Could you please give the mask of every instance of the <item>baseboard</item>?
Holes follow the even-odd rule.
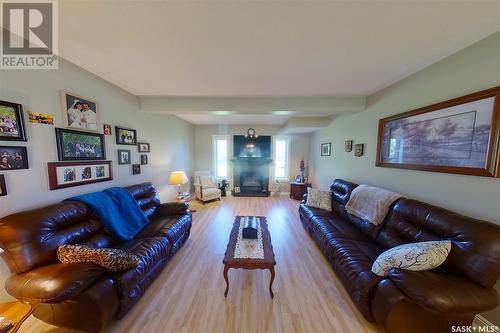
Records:
[[[500,328],[496,325],[492,323],[481,315],[476,315],[474,321],[473,320],[473,325],[478,326],[485,326],[492,329],[484,332],[496,333],[500,333]]]

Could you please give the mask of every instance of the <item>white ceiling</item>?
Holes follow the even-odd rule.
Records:
[[[495,32],[500,30],[500,1],[238,1],[144,1],[101,1],[59,1],[60,52],[62,57],[136,95],[143,96],[172,96],[189,98],[193,96],[243,97],[264,96],[367,96]],[[307,110],[297,109],[292,111],[307,115]],[[166,113],[176,113],[170,109]]]

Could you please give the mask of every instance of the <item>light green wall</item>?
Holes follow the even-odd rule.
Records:
[[[413,198],[424,201],[468,215],[500,224],[500,179],[491,178],[375,167],[378,119],[488,88],[500,85],[500,32],[499,32],[369,97],[367,110],[353,115],[346,115],[335,118],[328,127],[314,134],[311,141],[311,176],[315,185],[326,189],[334,178],[341,178],[359,183],[367,183],[399,192]],[[348,139],[352,139],[357,143],[365,143],[365,156],[358,158],[344,151],[344,141]],[[332,142],[332,157],[320,157],[318,151],[321,142]],[[486,315],[488,319],[500,324],[500,309]]]
[[[1,141],[0,145],[27,146],[30,168],[26,170],[15,170],[2,172],[6,179],[8,195],[0,198],[0,217],[19,211],[51,204],[72,196],[90,192],[113,186],[121,186],[150,181],[157,187],[162,201],[173,200],[176,195],[176,188],[167,184],[169,171],[180,170],[192,171],[193,161],[193,126],[185,121],[173,116],[144,114],[140,112],[138,98],[68,62],[60,60],[59,70],[0,70],[0,99],[23,104],[25,114],[28,142],[11,142]],[[59,92],[60,88],[96,101],[103,123],[133,128],[137,130],[139,140],[149,142],[151,146],[148,165],[142,166],[142,174],[132,176],[132,165],[117,165],[117,149],[130,149],[132,153],[132,163],[140,163],[139,154],[135,146],[116,146],[114,135],[105,137],[107,159],[112,160],[114,180],[112,181],[52,191],[48,188],[47,161],[57,161],[57,154],[54,126],[28,123],[27,111],[49,113],[55,115],[55,126],[63,127]],[[7,297],[3,290],[4,281],[9,272],[0,259],[0,300]]]

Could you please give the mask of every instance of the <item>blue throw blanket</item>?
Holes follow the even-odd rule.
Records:
[[[134,237],[149,221],[135,199],[130,192],[123,188],[115,187],[103,191],[91,193],[74,197],[67,199],[81,202],[91,207],[99,218],[104,227],[114,236],[122,240],[128,240]]]

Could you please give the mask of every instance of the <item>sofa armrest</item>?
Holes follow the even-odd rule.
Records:
[[[157,214],[164,216],[177,215],[182,215],[187,213],[189,209],[189,205],[187,203],[183,202],[170,202],[168,203],[164,203],[159,205],[157,209]]]
[[[492,309],[499,305],[498,295],[495,289],[488,289],[478,285],[466,279],[453,275],[431,271],[405,271],[398,269],[391,269],[389,272],[389,277],[400,290],[413,302],[421,306],[429,308],[435,311],[446,312],[477,313]]]
[[[20,300],[32,303],[58,303],[70,299],[83,291],[105,272],[104,268],[94,264],[85,263],[67,264],[58,263],[40,267],[22,274],[12,274],[6,281],[5,288],[10,295]]]

